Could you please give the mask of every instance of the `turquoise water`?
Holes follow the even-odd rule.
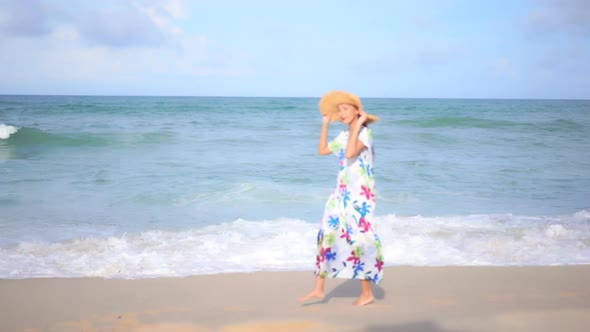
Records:
[[[238,271],[313,268],[313,242],[326,198],[335,183],[336,159],[316,154],[321,122],[316,98],[133,97],[0,96],[0,277],[67,276],[145,277]],[[415,99],[363,99],[366,110],[381,117],[381,121],[372,125],[376,147],[377,213],[388,265],[462,265],[567,264],[590,263],[590,101]],[[345,127],[335,123],[329,132],[332,138]]]

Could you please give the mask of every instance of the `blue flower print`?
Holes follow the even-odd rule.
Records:
[[[336,229],[339,225],[339,218],[336,216],[330,216],[329,219],[329,225],[332,229]]]
[[[343,195],[343,201],[345,209],[347,207],[348,203],[350,200],[350,196],[351,192],[349,190],[345,190],[344,194]]]
[[[358,263],[354,265],[354,278],[356,278],[356,277],[359,273],[360,272],[364,271],[364,267],[365,263],[363,262],[358,262]]]
[[[370,280],[374,282],[374,283],[378,283],[379,281],[379,275],[377,272]]]
[[[360,208],[356,206],[355,207],[356,210],[360,213],[362,217],[365,217],[370,211],[371,205],[368,205],[367,202],[363,202]]]
[[[330,261],[334,261],[336,258],[337,253],[335,252],[330,251],[325,253],[326,260]]]

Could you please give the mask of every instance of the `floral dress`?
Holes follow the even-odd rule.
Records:
[[[337,186],[332,192],[326,204],[325,209],[317,239],[318,252],[316,258],[316,269],[315,274],[321,277],[332,277],[370,280],[378,284],[383,279],[383,259],[380,239],[374,231],[372,224],[376,204],[375,193],[375,183],[373,171],[373,155],[372,132],[368,127],[363,127],[359,133],[359,139],[365,146],[358,157],[349,159],[345,158],[345,151],[349,136],[349,130],[343,131],[328,145],[331,151],[339,157],[339,170],[337,178]]]

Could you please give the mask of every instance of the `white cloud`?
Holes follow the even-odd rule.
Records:
[[[167,25],[156,19],[152,16],[144,9],[126,3],[120,5],[97,8],[79,15],[73,23],[84,40],[95,45],[102,45],[110,47],[134,47],[138,46],[149,47],[162,47],[170,44],[172,37]]]
[[[49,2],[38,0],[4,0],[0,10],[0,34],[9,37],[16,37],[39,38],[54,33],[56,29],[66,25],[76,30],[80,39],[94,45],[112,47],[167,47],[174,44],[177,36],[182,33],[182,29],[177,25],[177,21],[188,17],[188,13],[181,0],[128,0],[124,1],[106,0],[94,3],[90,2],[81,2],[73,4],[68,1],[61,1],[57,0]]]
[[[177,35],[183,32],[181,28],[175,25],[175,20],[184,19],[188,17],[188,13],[180,0],[170,0],[166,1],[145,1],[136,5],[139,10],[145,13],[152,21],[156,25],[161,29],[172,35]]]
[[[185,33],[178,37],[177,46],[173,48],[152,48],[136,47],[118,48],[96,45],[87,45],[79,40],[76,30],[64,25],[55,29],[53,33],[42,40],[6,40],[1,47],[5,50],[19,50],[15,52],[0,52],[0,85],[10,85],[12,81],[47,82],[57,82],[76,81],[80,82],[101,81],[109,82],[114,86],[126,83],[140,85],[150,81],[154,82],[161,78],[186,77],[233,77],[251,75],[256,73],[243,56],[236,56],[240,52],[233,52],[209,40],[204,36],[191,36]]]
[[[108,82],[111,86],[152,84],[161,79],[172,80],[176,77],[234,77],[254,74],[254,70],[243,53],[227,48],[202,35],[189,33],[180,28],[178,20],[188,17],[188,13],[180,0],[145,0],[133,2],[108,2],[97,11],[94,4],[75,19],[63,19],[53,24],[49,32],[43,35],[30,35],[28,39],[8,34],[0,35],[0,86],[12,86],[14,82],[39,84],[39,82]],[[22,91],[32,93],[36,91]]]
[[[60,10],[52,3],[45,2],[40,0],[4,0],[0,6],[0,35],[5,35],[19,37],[34,37],[46,35],[52,31],[53,18],[61,17]]]
[[[184,19],[188,17],[188,12],[182,1],[178,0],[169,0],[164,2],[160,5],[174,18],[179,19]]]
[[[586,0],[544,0],[537,1],[537,5],[532,9],[527,18],[528,26],[533,33],[543,36],[547,36],[547,34],[567,34],[574,37],[590,37],[590,1]]]

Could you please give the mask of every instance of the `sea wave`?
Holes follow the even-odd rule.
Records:
[[[107,237],[83,237],[52,243],[26,241],[0,249],[0,278],[67,277],[143,278],[236,272],[287,270],[313,270],[317,224],[297,219],[280,218],[271,220],[248,221],[243,219],[189,230],[150,230]],[[375,218],[375,226],[382,240],[386,266],[405,265],[423,266],[484,265],[506,266],[519,265],[557,265],[590,264],[590,213],[584,210],[571,215],[557,216],[516,216],[511,214],[434,217],[386,215]]]
[[[522,123],[506,120],[499,120],[471,117],[425,117],[408,120],[402,120],[396,121],[397,124],[402,125],[413,126],[423,128],[452,127],[484,128],[497,128],[515,126],[523,125]]]
[[[19,128],[13,126],[0,123],[0,139],[8,139],[11,135],[16,133],[19,129]]]
[[[545,121],[539,121],[527,122],[471,117],[446,117],[437,116],[433,117],[426,117],[404,120],[398,120],[393,122],[398,125],[422,128],[469,128],[490,129],[513,128],[548,132],[569,131],[577,131],[584,130],[585,126],[572,120],[560,119]]]
[[[71,133],[54,133],[35,128],[19,128],[8,126],[6,130],[0,124],[0,138],[8,138],[9,134],[13,134],[9,142],[11,145],[20,146],[42,145],[79,147],[108,146],[123,146],[149,144],[168,143],[172,141],[174,137],[174,133],[170,131],[138,132],[136,133],[87,133],[83,132]]]

